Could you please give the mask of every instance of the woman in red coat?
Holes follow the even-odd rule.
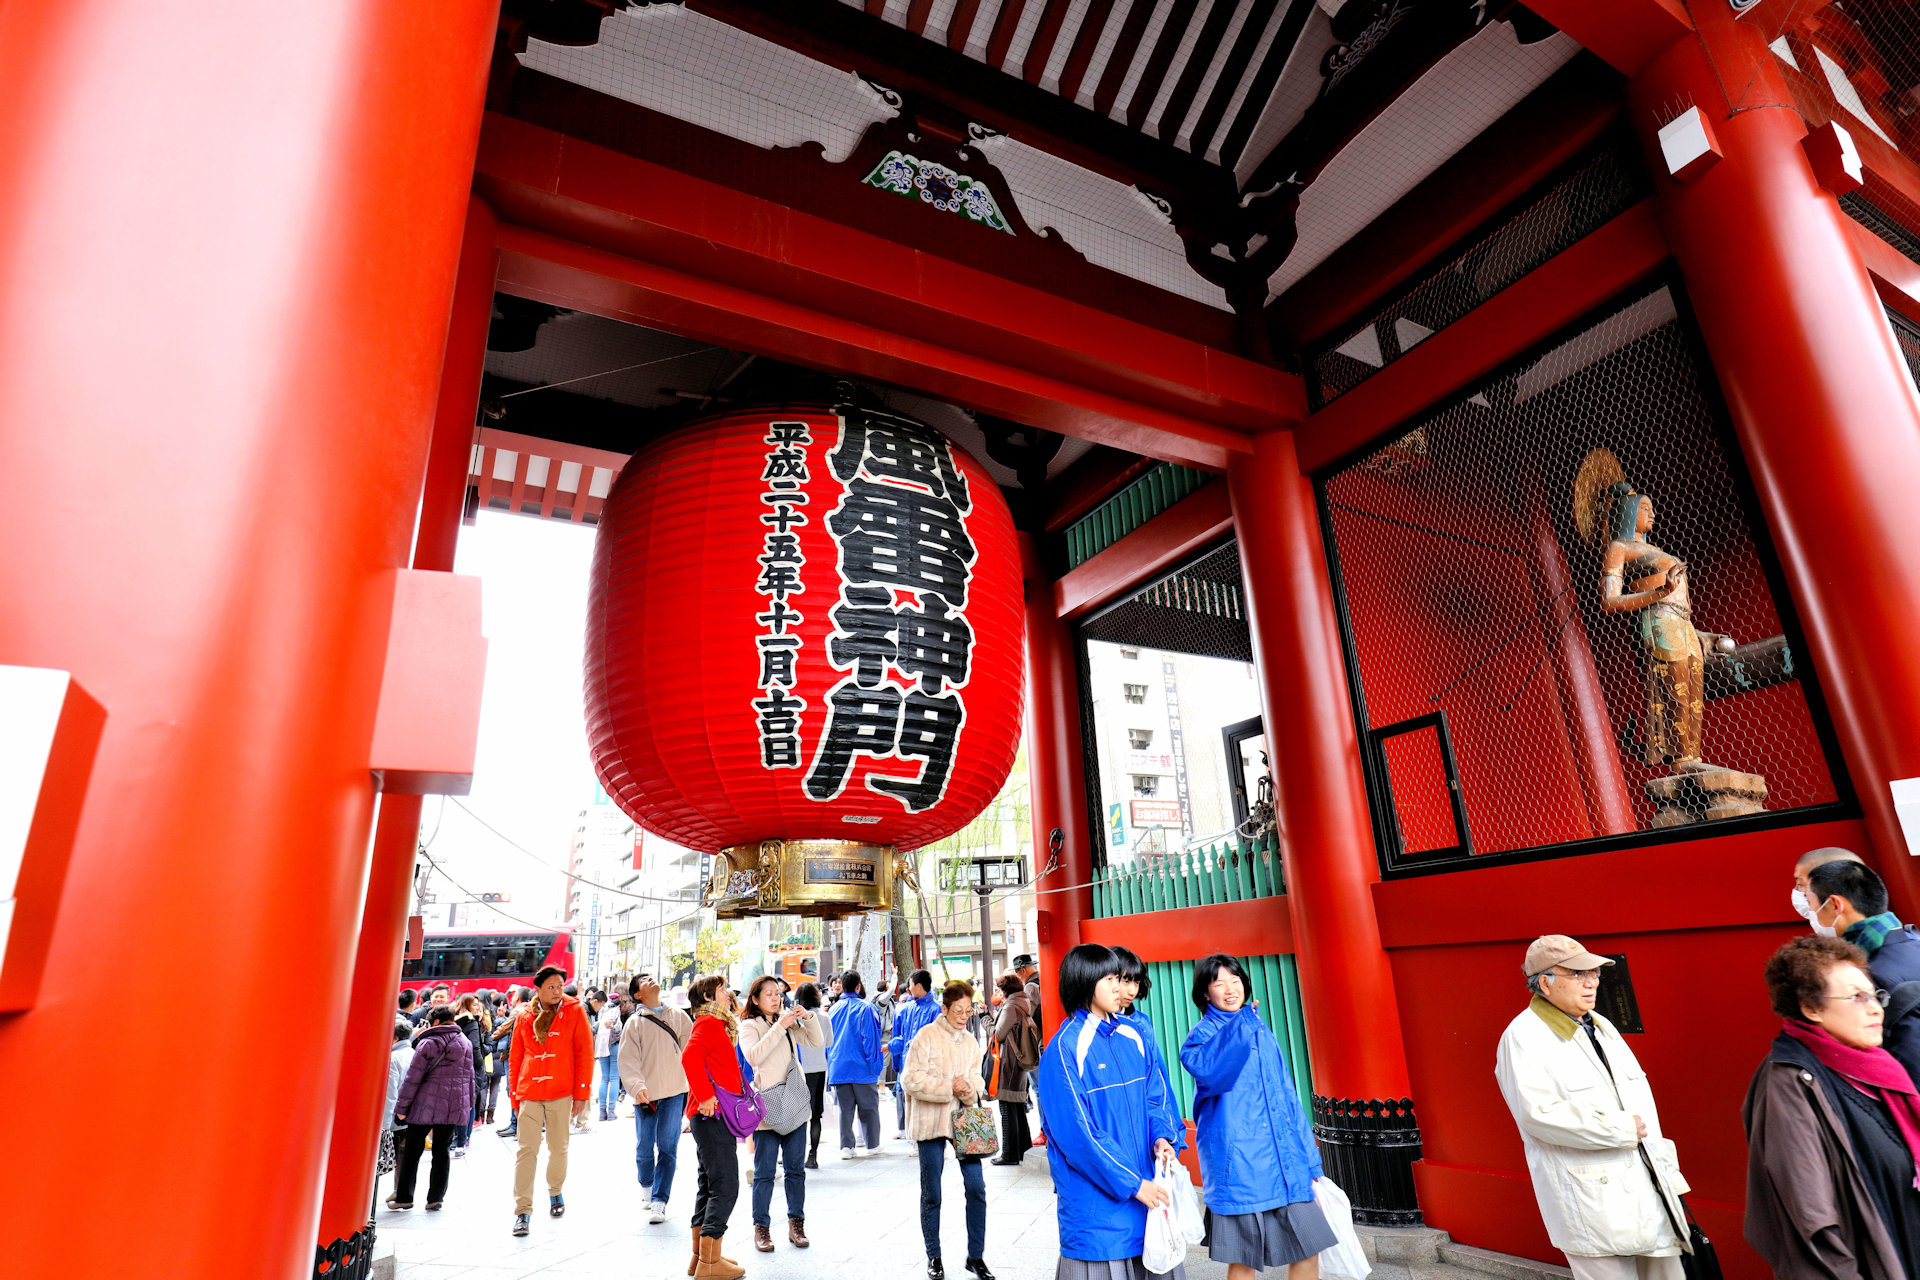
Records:
[[[738,1096],[744,1093],[738,1060],[735,997],[721,974],[696,979],[688,991],[695,1026],[681,1055],[692,1109],[689,1123],[698,1156],[697,1194],[693,1208],[694,1264],[689,1273],[701,1280],[735,1280],[745,1274],[743,1267],[720,1253],[720,1244],[739,1193],[738,1140],[718,1111],[717,1087]]]

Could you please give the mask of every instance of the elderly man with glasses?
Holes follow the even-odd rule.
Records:
[[[1523,968],[1532,1000],[1500,1037],[1496,1063],[1497,1081],[1519,1129],[1541,1214],[1553,1245],[1565,1253],[1576,1280],[1682,1280],[1681,1253],[1689,1249],[1680,1196],[1690,1188],[1681,1176],[1673,1143],[1661,1136],[1658,1114],[1645,1073],[1614,1025],[1593,1011],[1603,967],[1613,964],[1564,935],[1547,935],[1529,945]]]

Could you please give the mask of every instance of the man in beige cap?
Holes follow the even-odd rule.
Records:
[[[1547,935],[1528,946],[1523,971],[1533,999],[1505,1030],[1498,1045],[1495,1076],[1520,1131],[1541,1214],[1552,1243],[1564,1252],[1577,1280],[1682,1280],[1681,1253],[1688,1248],[1680,1196],[1689,1189],[1679,1170],[1674,1144],[1661,1136],[1657,1110],[1643,1069],[1614,1026],[1593,1011],[1602,967],[1613,964],[1565,935]]]

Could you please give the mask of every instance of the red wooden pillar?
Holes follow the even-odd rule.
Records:
[[[1037,883],[1040,926],[1040,979],[1043,990],[1043,1029],[1049,1036],[1062,1021],[1058,989],[1059,965],[1066,952],[1081,941],[1081,923],[1092,915],[1091,854],[1087,817],[1077,664],[1071,624],[1057,616],[1053,581],[1032,533],[1019,534],[1025,591],[1027,663],[1028,752],[1033,874],[1039,875],[1051,860],[1050,835],[1056,829],[1063,833],[1057,868]]]
[[[176,1276],[309,1275],[367,860],[371,741],[395,570],[405,564],[426,453],[496,12],[492,4],[424,5],[398,0],[235,7],[215,1],[78,0],[0,8],[0,472],[33,479],[38,499],[0,509],[0,662],[69,669],[105,708],[105,729],[79,817],[39,1006],[0,1021],[0,1074],[12,1095],[60,1112],[59,1136],[0,1166],[6,1200],[28,1206],[65,1187],[111,1207],[112,1229],[74,1231],[71,1212],[20,1214],[8,1237],[8,1271],[96,1280],[160,1268]],[[97,1053],[102,1002],[135,991],[153,1007],[133,1049]]]
[[[388,1058],[422,806],[420,795],[388,795],[381,799],[342,1045],[342,1060],[317,1245],[336,1254],[371,1247],[371,1237],[356,1238],[366,1225],[374,1188],[374,1167],[385,1096]],[[462,516],[494,293],[497,219],[487,204],[472,196],[469,201],[413,555],[413,568],[450,572]]]
[[[1316,1129],[1330,1175],[1353,1199],[1356,1213],[1377,1224],[1418,1222],[1410,1170],[1419,1140],[1411,1112],[1391,1105],[1409,1090],[1393,981],[1370,894],[1378,871],[1330,584],[1312,488],[1299,469],[1292,432],[1277,429],[1257,436],[1253,454],[1236,460],[1228,475],[1273,770],[1283,859],[1312,1069]],[[1327,1105],[1335,1099],[1370,1105],[1381,1124],[1362,1124],[1352,1109]],[[1344,1131],[1368,1129],[1347,1142]]]
[[[1818,185],[1800,143],[1806,132],[1760,31],[1735,22],[1724,6],[1694,6],[1699,31],[1656,58],[1631,84],[1632,120],[1648,144],[1664,228],[1679,263],[1807,639],[1854,788],[1863,806],[1880,868],[1909,919],[1920,907],[1920,865],[1908,855],[1889,792],[1889,781],[1920,775],[1920,506],[1920,403],[1836,198]],[[1723,157],[1687,182],[1667,177],[1654,132],[1685,105],[1697,106],[1708,121]]]

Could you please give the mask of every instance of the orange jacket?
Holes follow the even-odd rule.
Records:
[[[523,1101],[544,1101],[570,1097],[583,1101],[590,1097],[593,1066],[593,1038],[583,1006],[574,997],[563,997],[557,1015],[543,1044],[535,1040],[533,1024],[538,1013],[538,1000],[526,1005],[516,1017],[510,1044],[509,1095],[516,1107]]]

